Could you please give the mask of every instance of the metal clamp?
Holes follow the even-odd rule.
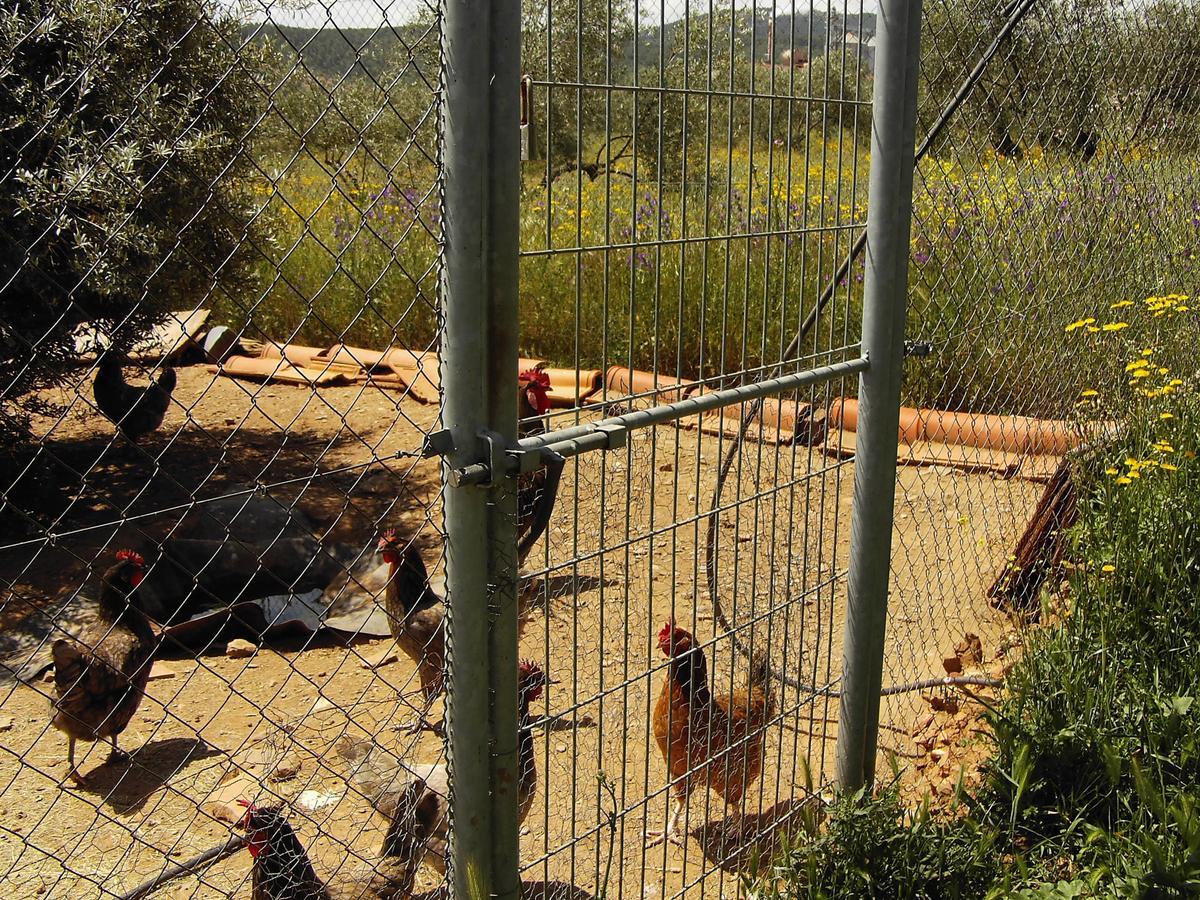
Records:
[[[455,447],[453,436],[450,430],[444,429],[428,435],[422,448],[422,457],[427,458],[438,456],[444,456],[453,451]]]
[[[906,340],[904,343],[904,357],[924,358],[931,355],[934,351],[934,346],[931,341]]]
[[[597,427],[597,431],[605,435],[607,439],[605,449],[610,450],[622,448],[626,446],[628,438],[628,428],[622,424],[602,424]]]

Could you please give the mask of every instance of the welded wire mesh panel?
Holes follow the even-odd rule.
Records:
[[[214,3],[186,0],[80,4],[47,0],[8,7],[0,16],[0,226],[1,518],[0,895],[11,897],[116,897],[211,848],[227,845],[163,889],[177,897],[249,896],[252,864],[273,891],[310,873],[283,864],[299,841],[312,861],[312,875],[339,889],[371,886],[362,870],[425,890],[438,884],[445,866],[435,839],[419,846],[411,800],[435,807],[447,789],[441,740],[410,725],[442,719],[432,644],[419,647],[414,614],[438,615],[443,567],[438,463],[421,455],[439,410],[437,295],[440,233],[437,114],[439,12],[426,3]],[[421,824],[432,840],[445,825]],[[253,854],[227,841],[249,839]]]
[[[538,790],[521,829],[523,880],[548,897],[729,895],[782,838],[815,816],[814,793],[831,777],[841,636],[852,470],[841,428],[829,429],[829,412],[854,386],[843,378],[630,433],[622,448],[567,459],[547,533],[524,560],[522,650],[554,679],[530,727]],[[547,363],[549,429],[566,428],[857,357],[862,265],[838,274],[864,221],[874,21],[869,12],[791,4],[670,4],[540,0],[525,5],[522,64],[528,77],[521,231],[521,353]],[[647,840],[666,827],[672,841]]]
[[[1194,179],[1197,8],[1185,3],[1132,4],[1065,0],[1045,3],[926,3],[918,139],[929,133],[971,69],[984,62],[979,82],[933,140],[919,165],[915,184],[908,337],[930,344],[931,353],[906,365],[901,457],[923,466],[901,469],[894,531],[896,546],[885,682],[902,683],[963,668],[967,674],[1000,675],[1014,656],[1004,652],[1061,582],[1062,532],[1074,521],[1069,452],[1098,432],[1092,397],[1116,387],[1105,373],[1115,359],[1152,358],[1153,348],[1130,346],[1124,330],[1140,318],[1169,314],[1171,305],[1146,299],[1192,292],[1197,273],[1195,254],[1198,194]],[[885,742],[921,763],[936,784],[958,777],[954,753],[929,763],[931,744],[914,747],[908,730],[925,706],[911,695],[890,704],[891,720],[904,734]],[[1161,389],[1180,375],[1146,367],[1147,389]],[[968,648],[967,633],[980,637],[982,660]]]

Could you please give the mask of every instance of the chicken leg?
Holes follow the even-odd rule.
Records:
[[[416,719],[406,724],[396,726],[396,731],[405,734],[417,734],[428,729],[441,737],[445,737],[445,729],[444,720],[437,723],[430,723],[429,714],[436,696],[431,696],[429,690],[423,690],[423,703]]]
[[[68,764],[68,772],[63,781],[69,780],[73,782],[77,785],[82,786],[86,783],[86,779],[79,772],[75,760],[75,751],[76,739],[72,736],[68,736],[67,760]]]
[[[665,841],[672,843],[682,848],[685,843],[684,837],[679,832],[679,822],[686,808],[687,800],[687,793],[672,791],[672,809],[665,829],[661,831],[649,831],[645,833],[647,848],[653,847]]]
[[[126,762],[132,758],[129,753],[118,747],[118,737],[114,734],[109,736],[112,748],[105,764],[107,765],[113,763]]]

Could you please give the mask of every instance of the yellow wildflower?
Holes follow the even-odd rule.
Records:
[[[1101,571],[1105,573],[1112,573],[1116,571],[1116,567],[1111,564],[1106,564],[1101,567]]]
[[[1086,389],[1081,392],[1080,396],[1084,398],[1090,398],[1098,396],[1098,391],[1091,389]]]
[[[1128,307],[1133,305],[1133,301],[1127,299],[1111,304],[1110,309],[1118,309]]]
[[[1115,483],[1119,485],[1127,485],[1132,483],[1131,478],[1122,476],[1124,477],[1117,478]]]
[[[1107,467],[1104,473],[1111,476],[1115,476],[1119,474],[1119,469],[1112,467]]]
[[[1160,464],[1160,468],[1167,471],[1178,471],[1178,467],[1170,463],[1164,463],[1166,462]]]
[[[1174,414],[1170,412],[1164,412],[1160,414],[1159,419],[1166,420],[1174,418]]]
[[[1129,323],[1121,321],[1121,322],[1106,323],[1102,326],[1102,330],[1106,332],[1114,332],[1129,327]]]

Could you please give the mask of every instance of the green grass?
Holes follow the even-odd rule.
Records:
[[[1072,535],[1074,567],[1065,591],[1046,600],[1049,624],[1031,633],[1024,655],[1009,677],[1007,697],[989,713],[995,746],[979,791],[962,795],[952,815],[904,810],[891,789],[874,799],[848,797],[832,808],[828,825],[812,829],[779,857],[771,876],[758,885],[758,894],[797,897],[1176,897],[1200,895],[1200,632],[1200,398],[1176,373],[1193,371],[1196,316],[1184,298],[1158,298],[1123,309],[1129,328],[1091,334],[1084,325],[1069,333],[1109,360],[1113,383],[1082,403],[1085,415],[1124,423],[1124,430],[1082,462],[1076,474],[1081,518]]]
[[[739,371],[775,361],[850,244],[853,223],[865,218],[867,157],[849,155],[836,138],[812,140],[810,157],[762,148],[719,151],[703,166],[693,162],[684,181],[667,184],[566,175],[547,190],[529,169],[521,202],[521,352],[562,365],[592,367],[625,363],[698,378]],[[928,159],[921,166],[914,199],[909,335],[934,342],[935,353],[906,369],[905,401],[951,409],[1063,417],[1082,389],[1098,384],[1106,372],[1103,356],[1085,352],[1062,328],[1077,315],[1105,319],[1113,303],[1167,288],[1163,280],[1189,264],[1199,234],[1185,180],[1191,160],[1173,157],[1101,156],[1085,167],[1070,159],[1031,154],[1019,163],[986,157],[964,164]],[[323,345],[340,340],[370,346],[430,347],[436,339],[438,204],[431,167],[417,163],[391,175],[357,162],[336,173],[309,162],[258,188],[278,238],[262,259],[258,292],[219,304],[218,318],[275,339]],[[810,354],[855,341],[860,328],[862,265],[855,267],[803,351]]]

